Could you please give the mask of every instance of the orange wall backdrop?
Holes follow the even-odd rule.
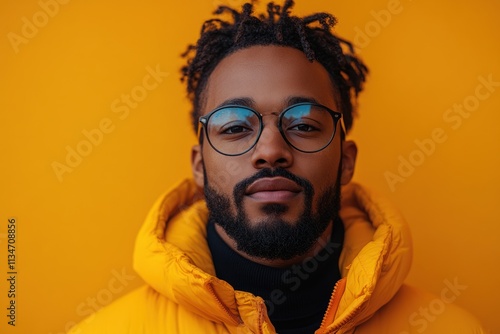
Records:
[[[2,160],[0,196],[0,333],[63,334],[73,324],[143,283],[130,267],[134,238],[147,212],[157,196],[180,179],[190,175],[189,155],[194,139],[189,126],[189,106],[179,79],[180,54],[188,42],[194,42],[202,22],[220,4],[239,5],[239,0],[192,1],[2,0],[0,7],[0,149]],[[454,302],[474,312],[490,329],[500,332],[498,315],[500,239],[499,201],[500,197],[500,57],[498,1],[367,0],[363,1],[298,1],[296,12],[306,14],[321,10],[330,11],[339,18],[338,33],[354,41],[371,71],[365,94],[361,97],[359,115],[351,137],[360,145],[356,179],[392,199],[406,216],[414,235],[415,253],[414,264],[408,280],[437,294],[450,282],[457,282],[461,287]],[[8,246],[8,220],[15,219],[15,257],[16,327],[8,325],[9,289]]]

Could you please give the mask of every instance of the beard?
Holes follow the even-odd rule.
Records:
[[[304,254],[310,250],[326,229],[331,221],[337,221],[340,208],[340,165],[336,185],[327,187],[319,196],[316,204],[317,212],[313,213],[313,198],[315,191],[311,183],[307,180],[299,177],[282,168],[272,169],[263,169],[251,177],[243,180],[236,184],[233,191],[233,198],[236,208],[236,214],[232,215],[231,201],[229,197],[220,193],[209,184],[206,173],[204,179],[204,188],[205,198],[209,212],[209,222],[217,224],[236,242],[237,249],[251,256],[271,260],[287,260]],[[294,222],[286,221],[279,216],[288,210],[288,205],[273,203],[266,204],[261,207],[262,212],[266,214],[266,218],[262,219],[255,224],[251,223],[243,206],[246,188],[255,181],[260,178],[278,176],[285,177],[297,183],[304,191],[304,209],[301,215]]]

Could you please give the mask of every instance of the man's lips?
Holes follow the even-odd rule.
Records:
[[[280,202],[290,200],[303,190],[298,184],[293,181],[283,177],[272,177],[270,178],[261,178],[252,183],[246,190],[245,194],[255,200],[267,202]]]

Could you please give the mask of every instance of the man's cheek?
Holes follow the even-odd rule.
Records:
[[[218,192],[226,192],[230,185],[230,178],[222,171],[218,171],[212,174],[211,181],[212,183]]]
[[[217,185],[217,190],[223,191],[225,189],[231,188],[231,192],[235,184],[239,181],[243,179],[243,172],[242,163],[234,159],[230,159],[225,161],[218,161],[208,167],[209,171],[209,181]]]
[[[312,181],[314,192],[312,203],[312,208],[313,212],[318,212],[319,208],[318,207],[320,203],[319,202],[319,198],[328,191],[335,187],[337,187],[337,177],[338,173],[337,172],[331,173],[330,171],[330,175],[326,174],[322,174],[324,175],[328,175],[328,178],[325,178],[321,181],[316,182]]]

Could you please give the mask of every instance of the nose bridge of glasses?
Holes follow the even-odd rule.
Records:
[[[283,131],[280,128],[279,120],[281,115],[277,113],[269,113],[264,115],[260,114],[261,118],[262,126],[260,135],[258,139],[257,145],[265,146],[274,145],[277,137],[280,145],[285,145],[289,146],[287,140],[285,139]],[[266,118],[269,120],[265,121],[265,119]]]
[[[265,127],[266,129],[266,125],[271,123],[272,125],[272,119],[266,122],[265,123],[265,118],[270,118],[270,116],[274,116],[274,124],[277,130],[280,116],[280,114],[276,113],[269,113],[267,114],[259,114],[261,117],[262,127],[263,131]]]

